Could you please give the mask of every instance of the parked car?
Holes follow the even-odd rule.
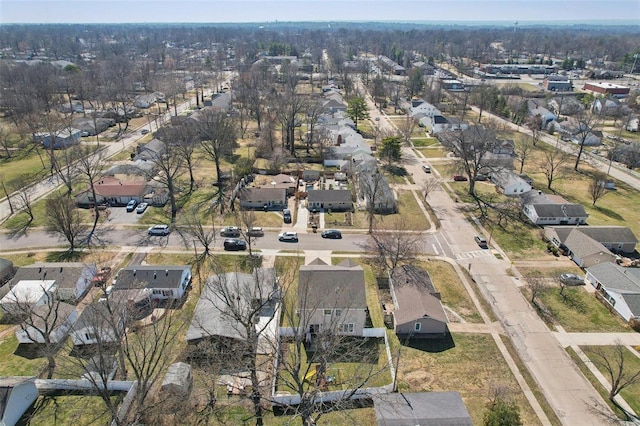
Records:
[[[126,211],[129,212],[133,212],[135,209],[137,205],[137,201],[135,200],[130,200],[126,207]]]
[[[170,234],[170,229],[168,225],[154,225],[148,229],[148,235],[153,236],[166,236]]]
[[[489,178],[489,176],[485,174],[479,174],[475,177],[475,181],[487,181]]]
[[[585,278],[572,273],[564,273],[559,276],[560,281],[563,285],[568,286],[578,286],[585,285],[584,279]]]
[[[466,181],[469,179],[465,176],[461,175],[454,175],[453,178],[454,181]]]
[[[476,242],[479,246],[480,247],[484,249],[488,248],[487,240],[486,240],[484,236],[480,235],[476,235],[474,238]]]
[[[140,203],[136,209],[136,213],[138,214],[142,214],[147,209],[148,205],[148,203],[143,203],[145,202],[141,203]]]
[[[279,241],[290,241],[297,242],[298,240],[298,236],[297,232],[283,232],[279,234]]]
[[[264,232],[263,228],[259,227],[252,227],[248,229],[247,230],[247,235],[251,237],[260,237],[264,236]]]
[[[422,165],[422,170],[426,173],[431,173],[431,171],[430,166],[426,165]]]
[[[149,129],[142,129],[141,131],[141,135],[142,134],[144,135],[149,133]]]
[[[247,245],[246,241],[241,239],[235,238],[226,238],[223,245],[225,251],[238,251],[245,250],[247,246]]]
[[[284,211],[283,209],[283,219],[284,223],[291,223],[292,221],[291,211],[289,209],[285,209]]]
[[[220,232],[220,236],[225,237],[229,237],[236,238],[240,236],[240,230],[238,227],[234,226],[224,227]]]
[[[322,238],[337,239],[341,239],[342,237],[341,230],[331,229],[329,230],[323,230],[321,234]]]

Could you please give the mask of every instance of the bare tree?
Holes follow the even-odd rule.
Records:
[[[439,134],[440,141],[451,150],[457,156],[457,164],[467,177],[469,182],[468,194],[475,196],[475,185],[476,179],[482,169],[486,168],[484,160],[485,155],[492,151],[496,142],[496,135],[494,130],[490,127],[476,125],[463,130],[458,130]]]
[[[383,174],[377,168],[374,163],[371,166],[358,172],[357,177],[357,185],[359,193],[366,203],[366,212],[368,224],[368,232],[372,234],[374,227],[376,213],[386,206],[382,204],[383,198],[389,189],[388,184]]]
[[[426,202],[429,195],[430,194],[434,191],[439,189],[441,184],[441,179],[437,178],[430,178],[425,181],[421,186],[421,192],[423,195],[425,203]]]
[[[46,200],[46,228],[49,233],[54,235],[61,236],[69,243],[68,253],[73,255],[78,246],[78,242],[81,236],[87,231],[87,227],[83,222],[79,212],[75,205],[75,202],[66,195],[60,195]]]
[[[561,177],[562,166],[569,161],[569,155],[563,151],[557,148],[552,148],[544,150],[543,154],[543,159],[540,165],[547,180],[547,188],[551,189],[553,182]]]
[[[595,206],[598,200],[607,194],[606,182],[606,178],[603,174],[599,173],[594,173],[591,178],[588,189],[590,197],[592,201],[592,206],[596,207]]]
[[[201,147],[209,159],[214,162],[216,170],[216,179],[218,190],[218,199],[222,210],[224,208],[223,195],[224,197],[222,172],[220,167],[222,161],[229,158],[237,145],[236,137],[236,125],[233,118],[221,111],[205,110],[201,110],[201,117],[198,124],[198,131],[200,135]]]
[[[535,115],[528,118],[525,124],[527,128],[531,131],[532,137],[532,141],[533,146],[536,146],[539,139],[540,133],[542,129],[542,117],[538,114]]]
[[[411,137],[416,126],[416,120],[412,117],[410,115],[406,115],[400,122],[397,127],[398,127],[398,131],[403,140],[406,145],[411,146]]]
[[[577,117],[577,125],[574,131],[574,135],[578,144],[578,151],[576,161],[574,166],[574,170],[577,171],[582,154],[587,140],[600,124],[601,118],[597,115],[585,112]]]
[[[377,229],[370,234],[365,246],[365,251],[374,256],[376,266],[380,271],[391,270],[397,267],[400,263],[409,262],[414,259],[420,250],[420,246],[423,237],[422,233],[410,227],[405,218],[399,217],[385,227],[388,229],[382,230]]]
[[[545,279],[538,271],[534,271],[524,277],[526,283],[531,295],[530,300],[531,303],[537,306],[536,298],[547,288],[547,283],[546,285]]]
[[[95,187],[102,171],[104,151],[100,150],[94,150],[92,147],[87,146],[78,148],[77,161],[77,169],[81,177],[88,186],[88,189],[91,193],[91,199],[93,202],[94,219],[92,227],[86,238],[86,243],[90,244],[96,230],[100,214]]]
[[[297,125],[301,124],[301,119],[298,115],[305,114],[308,107],[308,99],[295,92],[295,86],[287,88],[284,92],[275,93],[272,97],[272,101],[275,107],[276,116],[282,127],[283,149],[287,149],[290,155],[295,156],[295,130]]]
[[[634,368],[632,363],[628,361],[634,357],[619,340],[614,347],[601,346],[591,346],[586,351],[593,363],[608,376],[610,385],[608,397],[610,401],[620,408],[630,420],[632,415],[621,408],[615,399],[620,392],[630,386],[640,382],[640,369]]]
[[[211,226],[205,225],[205,220],[200,216],[201,207],[195,207],[181,215],[178,225],[178,230],[184,241],[185,247],[189,247],[193,243],[195,254],[195,265],[198,272],[208,257],[212,254],[211,251],[216,239],[216,233],[213,208],[211,218]],[[204,248],[201,254],[197,254],[196,243],[198,243]]]
[[[184,159],[182,152],[178,147],[178,145],[164,142],[164,150],[151,152],[150,161],[154,163],[158,171],[154,179],[161,183],[168,190],[169,200],[171,207],[171,223],[175,223],[178,208],[176,200],[177,185],[177,181],[183,171]]]
[[[518,161],[520,162],[520,166],[519,173],[522,174],[525,163],[527,159],[534,149],[535,145],[532,140],[526,137],[524,137],[519,139],[516,143],[515,149]]]
[[[251,398],[254,417],[257,425],[262,425],[270,382],[260,363],[260,355],[272,355],[275,347],[267,330],[272,328],[271,321],[277,321],[276,316],[281,294],[275,270],[255,268],[250,274],[238,272],[223,272],[222,267],[214,262],[212,266],[216,272],[208,280],[199,302],[190,330],[190,334],[201,336],[197,345],[197,357],[208,356],[212,350],[217,352],[217,356],[227,369],[249,373],[251,385]],[[225,337],[232,338],[232,342],[223,343]],[[218,345],[209,345],[218,340]]]
[[[0,127],[0,146],[3,150],[4,148],[5,154],[7,159],[11,158],[11,149],[13,145],[11,138],[10,132],[3,127]]]

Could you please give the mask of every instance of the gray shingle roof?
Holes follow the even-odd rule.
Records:
[[[536,211],[539,217],[555,217],[553,218],[562,217],[582,217],[586,218],[588,215],[585,210],[583,206],[579,204],[532,204]]]
[[[96,272],[96,268],[95,264],[86,264],[79,262],[52,262],[50,263],[38,263],[19,268],[10,283],[11,287],[12,286],[23,280],[55,280],[57,288],[75,288],[75,287],[85,268],[89,268],[91,273],[86,274],[86,279],[90,280]]]
[[[601,244],[578,230],[576,227],[574,230],[570,232],[566,239],[565,244],[569,250],[579,258],[583,258],[589,255],[602,252],[614,256],[611,252]]]
[[[637,243],[638,241],[636,237],[628,227],[620,226],[582,226],[578,227],[572,226],[558,226],[553,228],[561,242],[564,242],[571,231],[576,230],[603,244],[620,243]]]
[[[184,270],[191,268],[187,266],[149,265],[136,265],[126,267],[120,270],[114,280],[114,289],[120,290],[131,289],[148,288],[152,289],[157,288],[178,288],[182,282],[181,278]]]
[[[286,188],[243,188],[238,191],[238,196],[241,201],[261,201],[268,202],[266,201],[278,200],[284,202],[286,199]]]
[[[308,192],[308,203],[319,202],[334,202],[351,203],[351,192],[348,190],[312,190]]]
[[[419,393],[398,393],[380,394],[374,400],[374,404],[378,426],[405,426],[412,425],[447,426],[472,426],[472,421],[469,413],[459,393],[455,392],[423,392]]]
[[[363,309],[367,307],[365,292],[364,270],[358,265],[354,266],[340,265],[315,265],[301,265],[299,273],[298,298],[298,308],[303,309],[321,309],[326,308],[337,309]]]
[[[257,277],[244,273],[230,273],[210,276],[196,306],[192,320],[186,335],[187,342],[213,336],[219,336],[237,339],[246,339],[246,330],[232,315],[227,303],[222,299],[223,295],[218,289],[222,287],[226,289],[224,293],[231,297],[236,294],[238,306],[236,312],[241,312],[250,308],[251,299],[267,300],[275,296],[275,271],[271,269],[260,269]],[[255,283],[256,277],[260,283],[260,287],[256,288]]]
[[[597,265],[587,268],[587,272],[594,276],[605,288],[618,291],[618,292],[632,294],[636,294],[640,295],[640,270],[629,268],[625,268],[610,262],[604,262]]]

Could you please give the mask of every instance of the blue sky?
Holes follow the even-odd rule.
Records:
[[[96,0],[0,0],[0,23],[112,23],[189,22],[249,22],[284,21],[511,21],[552,21],[556,22],[625,20],[640,23],[640,0],[415,0],[293,0],[277,1],[255,0]]]

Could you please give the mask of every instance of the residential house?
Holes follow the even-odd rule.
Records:
[[[73,120],[73,126],[78,129],[83,133],[80,134],[85,134],[89,136],[96,136],[115,124],[115,120],[107,118],[97,118],[81,117]]]
[[[219,93],[212,94],[210,99],[205,99],[204,106],[212,110],[217,111],[230,111],[232,104],[232,97],[230,92],[225,92]]]
[[[35,384],[34,377],[18,376],[5,376],[0,378],[0,425],[5,426],[13,426],[19,423],[22,417],[37,399],[39,394]]]
[[[440,294],[436,290],[427,271],[412,265],[403,265],[392,270],[389,274],[391,296],[394,304],[393,319],[395,333],[401,338],[443,337],[448,331],[447,325],[448,319],[440,300]]]
[[[416,425],[431,426],[473,426],[472,419],[459,393],[455,392],[433,392],[405,393],[394,393],[379,394],[374,397],[374,407],[376,415],[377,426],[412,426]]]
[[[359,164],[356,171],[359,203],[364,203],[364,208],[369,209],[372,205],[374,211],[379,214],[391,214],[397,212],[397,205],[395,195],[384,175],[377,170],[377,165],[375,160]]]
[[[513,171],[506,169],[499,169],[491,172],[491,180],[502,193],[507,196],[517,196],[528,192],[532,189],[531,185]]]
[[[307,195],[307,207],[309,210],[340,211],[353,211],[353,205],[351,191],[347,190],[310,190]]]
[[[136,108],[146,109],[151,107],[154,103],[159,102],[164,102],[165,97],[163,93],[159,92],[153,92],[155,93],[145,94],[139,95],[135,98],[133,103]]]
[[[606,262],[615,262],[617,256],[612,253],[600,243],[581,232],[577,231],[578,232],[570,232],[564,243],[568,250],[571,258],[580,268],[587,268],[596,264]]]
[[[245,187],[240,189],[237,194],[240,204],[241,209],[246,210],[252,210],[256,209],[265,210],[281,210],[287,208],[287,190],[284,188],[249,188]]]
[[[547,128],[548,124],[553,121],[557,120],[557,116],[543,105],[541,101],[537,99],[531,99],[527,101],[529,113],[528,113],[530,117],[540,116],[541,120],[541,124],[540,128],[543,129]]]
[[[113,291],[116,292],[123,290],[147,289],[151,291],[151,298],[154,300],[166,300],[173,301],[180,300],[184,297],[185,293],[191,282],[191,268],[187,266],[157,265],[131,265],[119,270],[113,281]]]
[[[136,148],[136,154],[133,159],[135,162],[140,160],[145,161],[156,162],[166,150],[166,143],[158,139],[153,139],[147,143],[138,145]]]
[[[339,100],[335,99],[329,99],[322,104],[322,108],[328,113],[332,114],[338,112],[342,112],[346,111],[347,107],[347,105],[343,102]]]
[[[75,323],[70,333],[74,346],[82,346],[99,344],[101,345],[118,343],[124,334],[127,321],[128,313],[127,304],[130,299],[118,296],[113,293],[104,299],[85,307],[80,316]]]
[[[382,68],[391,73],[395,75],[404,75],[407,73],[405,68],[386,56],[380,55],[378,58],[378,62]]]
[[[47,132],[41,132],[33,135],[34,142],[42,144],[45,149],[64,149],[74,145],[80,144],[82,131],[75,128],[66,128],[60,130],[53,135]]]
[[[80,101],[73,101],[71,102],[65,102],[61,104],[58,108],[59,111],[63,113],[83,113],[84,111],[84,107],[82,102]]]
[[[258,309],[258,314],[255,320],[255,331],[259,334],[258,349],[260,353],[270,353],[273,347],[266,339],[274,338],[277,334],[278,320],[277,316],[280,299],[280,292],[274,268],[256,270],[253,274],[234,272],[210,276],[197,303],[191,322],[186,334],[186,341],[195,347],[193,349],[197,355],[197,348],[202,341],[206,345],[211,340],[227,345],[248,339],[246,327],[239,322],[237,314],[246,314],[252,309]],[[238,304],[232,307],[224,301],[223,297],[233,297]],[[258,308],[250,308],[257,304]],[[220,289],[225,289],[222,295]]]
[[[290,175],[284,174],[279,174],[271,177],[271,182],[262,185],[261,188],[270,189],[276,188],[279,189],[285,189],[287,196],[292,196],[294,195],[298,185],[296,177]]]
[[[23,323],[16,331],[16,335],[17,339],[20,344],[46,344],[45,334],[47,334],[49,343],[53,343],[58,344],[64,342],[69,332],[78,318],[78,314],[75,307],[63,302],[58,303],[50,303],[36,307],[29,315],[28,323]]]
[[[0,306],[5,313],[15,316],[21,316],[27,311],[34,309],[38,306],[47,304],[51,298],[55,297],[56,286],[54,280],[22,280],[10,287],[10,291],[0,300]]]
[[[634,234],[628,227],[620,226],[554,226],[552,227],[545,227],[545,237],[558,247],[566,246],[567,237],[574,232],[578,232],[583,234],[594,240],[613,252],[630,254],[634,252],[638,241]]]
[[[148,182],[142,177],[138,177],[130,179],[121,179],[114,176],[105,176],[93,184],[96,197],[94,201],[92,191],[89,187],[78,193],[75,197],[77,205],[82,207],[97,204],[107,204],[113,206],[125,206],[129,201],[134,200],[139,203],[144,202],[156,206],[163,206],[168,201],[168,191],[163,187],[152,182]]]
[[[301,266],[299,271],[298,292],[298,308],[300,324],[307,336],[307,340],[312,341],[315,336],[321,333],[328,333],[355,336],[362,336],[368,313],[364,276],[364,269],[348,259],[337,265],[328,265],[318,259],[311,264]]]
[[[542,191],[538,191],[532,190],[521,197],[524,213],[534,224],[543,226],[550,225],[582,225],[586,224],[588,215],[582,205],[569,202],[560,197],[542,193]]]
[[[425,116],[418,120],[420,126],[424,127],[429,134],[436,134],[447,131],[465,130],[469,127],[467,123],[463,122],[457,117],[450,117],[442,115],[434,115],[433,117]]]
[[[586,270],[585,282],[592,285],[598,290],[599,298],[624,319],[628,321],[632,319],[640,319],[640,269],[634,268],[625,268],[613,263],[604,262],[590,267]]]
[[[79,262],[49,262],[45,263],[37,263],[21,267],[17,270],[15,275],[10,284],[11,287],[23,280],[55,280],[57,297],[62,300],[74,302],[81,299],[92,286],[92,280],[97,272],[97,268],[95,264],[87,264]]]
[[[443,114],[435,106],[427,102],[422,99],[411,100],[411,106],[409,110],[409,114],[412,118],[416,118],[419,114],[423,117],[429,117],[440,116]]]
[[[560,116],[560,115],[569,116],[575,115],[583,111],[584,111],[584,106],[578,101],[576,97],[572,96],[558,96],[551,99],[548,103],[549,108],[555,115]]]
[[[592,105],[592,111],[598,114],[610,116],[622,116],[627,115],[631,113],[631,109],[626,105],[621,103],[619,99],[615,97],[609,97],[605,98],[596,98]]]
[[[303,170],[302,175],[302,179],[306,182],[315,182],[319,180],[320,176],[320,171],[318,170]]]
[[[465,86],[464,85],[460,80],[454,79],[442,79],[441,78],[440,83],[443,89],[448,91],[455,92],[462,92],[466,90]]]

